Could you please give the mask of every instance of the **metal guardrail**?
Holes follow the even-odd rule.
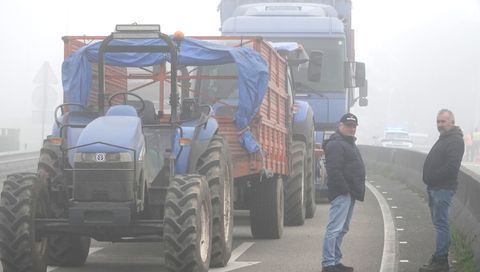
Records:
[[[4,183],[3,182],[7,175],[18,172],[35,172],[36,170],[39,157],[39,150],[34,152],[12,152],[0,154],[0,183]]]

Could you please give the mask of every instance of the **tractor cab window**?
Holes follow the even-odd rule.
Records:
[[[206,66],[199,68],[198,73],[204,78],[197,81],[197,90],[198,88],[201,103],[207,103],[211,105],[212,101],[226,99],[239,99],[238,80],[236,79],[237,73],[237,67],[233,64],[225,64],[223,65]]]

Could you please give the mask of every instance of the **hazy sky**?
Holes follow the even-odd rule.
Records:
[[[474,122],[480,122],[479,104],[480,96],[476,94],[480,89],[480,0],[353,0],[354,10],[354,27],[356,31],[357,59],[366,62],[370,89],[370,107],[353,110],[368,122],[361,123],[380,133],[385,123],[404,123],[416,130],[434,131],[435,112],[443,106],[458,111],[457,120],[471,129]],[[54,87],[60,100],[62,92],[60,81],[60,69],[63,58],[63,45],[61,37],[67,35],[108,35],[117,23],[150,23],[161,24],[163,31],[168,34],[180,29],[188,35],[217,35],[220,22],[217,7],[219,0],[131,1],[100,1],[84,0],[80,1],[62,0],[47,1],[17,0],[0,2],[0,93],[3,97],[0,101],[0,127],[11,127],[17,125],[17,118],[29,118],[35,110],[32,101],[32,93],[36,86],[33,82],[34,77],[45,61],[50,64],[58,80]]]

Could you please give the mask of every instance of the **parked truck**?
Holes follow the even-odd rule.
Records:
[[[365,64],[355,61],[354,32],[352,28],[351,0],[221,0],[219,5],[222,35],[257,35],[274,42],[297,42],[302,44],[309,55],[309,65],[303,65],[294,70],[296,99],[308,102],[313,109],[315,121],[315,144],[320,147],[322,143],[335,129],[339,119],[345,113],[358,101],[360,106],[368,105],[365,75]],[[324,198],[326,194],[326,175],[323,164],[323,157],[316,161],[315,175],[308,178],[315,179],[318,199]],[[310,68],[316,65],[320,67],[320,73],[313,73]],[[308,150],[314,149],[316,145],[307,147]],[[354,88],[359,88],[358,95]]]

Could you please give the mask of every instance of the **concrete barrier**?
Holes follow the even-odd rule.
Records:
[[[359,146],[367,168],[368,170],[405,183],[411,189],[416,192],[425,199],[427,199],[426,188],[422,180],[423,166],[427,154],[411,150],[387,148],[374,146]],[[480,267],[480,176],[472,171],[462,166],[458,178],[459,185],[453,201],[451,216],[453,223],[466,238],[466,242],[472,248],[476,264]]]

